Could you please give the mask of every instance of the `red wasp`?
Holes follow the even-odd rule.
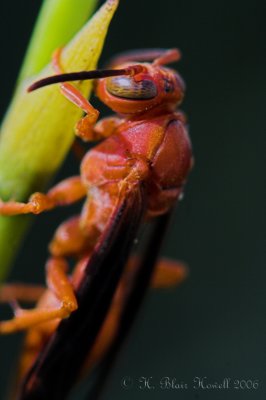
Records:
[[[80,176],[68,178],[50,189],[47,194],[34,193],[26,203],[12,201],[0,203],[0,215],[11,215],[31,213],[37,214],[55,207],[67,205],[87,197],[80,215],[69,219],[58,228],[49,247],[51,255],[46,265],[48,291],[44,293],[35,310],[23,310],[16,306],[14,319],[0,323],[0,333],[8,333],[37,326],[34,334],[40,348],[44,342],[42,336],[51,321],[57,322],[70,316],[67,320],[61,322],[46,351],[36,361],[24,383],[21,398],[57,398],[55,388],[52,397],[42,379],[56,371],[54,361],[45,367],[55,345],[58,354],[53,359],[60,359],[61,364],[80,365],[84,363],[86,351],[82,348],[73,355],[69,349],[79,345],[81,339],[90,333],[91,339],[86,341],[87,350],[91,350],[98,332],[103,323],[140,223],[169,213],[182,194],[193,160],[184,114],[176,109],[184,97],[185,87],[183,81],[177,72],[164,66],[180,59],[178,49],[129,52],[112,60],[110,69],[69,73],[64,73],[60,63],[60,51],[56,52],[52,62],[57,75],[39,80],[30,87],[30,91],[55,83],[60,83],[60,90],[65,97],[83,110],[87,114],[76,124],[76,134],[85,141],[102,141],[86,153],[82,161]],[[97,122],[99,113],[70,81],[96,79],[95,94],[117,114]],[[78,261],[71,278],[67,277],[68,257],[75,257]],[[64,377],[65,386],[70,374],[69,368]],[[158,251],[154,248],[152,258],[156,259]],[[142,261],[139,271],[146,268]]]

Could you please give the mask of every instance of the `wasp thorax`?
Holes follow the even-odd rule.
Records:
[[[107,82],[106,87],[109,93],[117,97],[128,99],[133,99],[140,100],[151,99],[157,96],[157,89],[155,84],[150,80],[143,80],[136,82],[134,78],[123,76],[118,77],[107,78]]]

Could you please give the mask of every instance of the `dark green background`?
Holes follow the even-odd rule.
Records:
[[[120,357],[104,398],[127,400],[190,399],[248,399],[261,400],[266,398],[266,340],[265,291],[266,287],[265,254],[265,214],[263,207],[265,200],[265,134],[263,113],[265,106],[265,58],[263,54],[263,0],[243,1],[176,1],[172,0],[154,1],[121,0],[121,5],[112,24],[102,59],[124,50],[149,47],[180,47],[184,56],[178,67],[187,84],[187,93],[183,108],[189,117],[191,134],[196,162],[186,190],[185,197],[177,211],[164,247],[164,254],[187,262],[190,267],[190,277],[179,289],[153,293],[149,295],[130,337]],[[24,1],[14,0],[0,4],[1,70],[1,114],[7,106],[22,57],[40,1],[32,0]],[[22,251],[12,278],[30,282],[44,280],[43,266],[47,255],[47,244],[55,227],[70,211],[64,210],[39,217]],[[2,399],[6,380],[13,367],[18,344],[17,336],[0,338],[1,375],[0,388]],[[194,376],[207,377],[210,382],[221,381],[226,377],[231,377],[231,390],[192,390]],[[174,377],[189,384],[189,390],[161,390],[158,386],[160,378],[165,376]],[[232,390],[233,379],[259,379],[259,390]],[[155,390],[138,390],[138,378],[154,376]],[[60,176],[72,174],[77,170],[77,163],[70,156]],[[133,377],[133,388],[126,390],[121,387],[120,381],[125,376]],[[73,398],[83,398],[77,394]]]

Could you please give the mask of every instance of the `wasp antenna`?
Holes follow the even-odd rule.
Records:
[[[82,71],[78,72],[68,73],[59,74],[47,77],[33,83],[27,90],[29,92],[39,89],[39,88],[58,83],[94,79],[99,79],[108,77],[124,75],[128,75],[133,76],[141,72],[146,68],[141,65],[133,65],[123,69],[106,69],[102,70]]]

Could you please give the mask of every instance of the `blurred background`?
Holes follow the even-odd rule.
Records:
[[[176,67],[187,83],[187,93],[182,108],[188,116],[196,163],[186,188],[185,195],[174,216],[162,253],[174,259],[184,260],[189,266],[190,276],[179,288],[150,292],[128,340],[121,353],[106,390],[104,399],[116,398],[120,400],[199,399],[246,399],[263,400],[266,395],[266,327],[265,216],[265,118],[263,114],[265,107],[265,40],[263,34],[263,0],[214,2],[210,0],[196,2],[188,1],[122,0],[112,23],[102,57],[102,63],[117,52],[137,48],[161,47],[165,48],[180,47],[184,56]],[[14,84],[41,0],[0,2],[1,73],[1,90],[0,105],[2,116],[8,104]],[[47,255],[47,245],[55,228],[69,213],[69,209],[56,211],[38,218],[23,248],[10,279],[28,282],[44,282],[44,265]],[[8,377],[14,369],[14,362],[22,335],[0,337],[0,398],[5,399],[4,391]],[[231,378],[229,389],[193,389],[195,377],[206,377],[205,383],[223,382],[224,378]],[[188,389],[162,390],[159,383],[164,376],[188,384]],[[70,155],[57,179],[78,172],[78,164]],[[234,389],[234,380],[259,380],[258,389]],[[153,377],[152,383],[156,389],[140,389],[140,377]],[[129,377],[132,383],[126,391],[122,384],[124,377]],[[71,398],[78,400],[84,397],[77,390]]]

